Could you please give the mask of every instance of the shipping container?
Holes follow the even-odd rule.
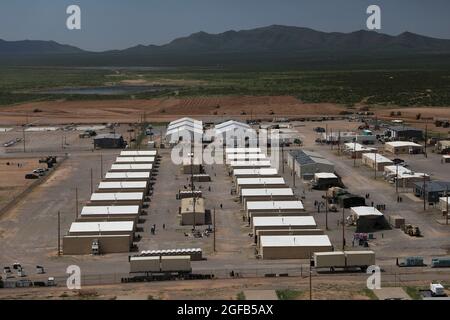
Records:
[[[389,222],[392,227],[397,229],[402,228],[405,224],[405,219],[402,217],[398,215],[392,215],[394,216],[389,216]]]
[[[191,259],[189,255],[185,256],[162,256],[161,259],[161,271],[164,272],[190,272],[191,270]]]
[[[345,253],[341,251],[336,251],[332,252],[318,252],[314,253],[314,265],[316,268],[335,267],[345,267],[346,263]]]
[[[347,268],[348,267],[367,267],[375,264],[375,253],[372,251],[345,251]]]
[[[130,257],[130,273],[152,272],[160,272],[160,257],[158,256],[150,256],[148,257]]]

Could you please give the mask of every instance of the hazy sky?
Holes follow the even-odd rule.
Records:
[[[7,40],[53,40],[91,50],[121,49],[139,44],[164,44],[178,37],[201,31],[212,33],[218,33],[233,29],[238,30],[277,24],[307,27],[323,31],[349,32],[366,28],[366,7],[371,4],[380,4],[382,11],[382,32],[395,35],[407,31],[440,38],[450,38],[450,0],[444,0],[256,0],[66,0],[0,0],[0,38]],[[82,13],[82,31],[70,31],[66,29],[66,7],[71,4],[81,5]]]

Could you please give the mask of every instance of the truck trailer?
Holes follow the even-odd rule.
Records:
[[[315,268],[329,268],[333,273],[336,268],[350,269],[353,268],[360,268],[363,272],[370,266],[375,264],[375,253],[372,251],[334,251],[332,252],[317,252],[313,254]]]

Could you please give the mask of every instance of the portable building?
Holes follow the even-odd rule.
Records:
[[[117,193],[93,193],[91,196],[90,202],[88,202],[88,205],[92,205],[96,206],[103,205],[141,205],[144,201],[144,192],[119,192]]]
[[[155,161],[155,157],[117,157],[115,163],[118,164],[131,164],[148,163],[153,164]]]
[[[413,142],[407,141],[392,141],[390,142],[386,142],[385,145],[385,151],[394,154],[415,154],[422,153],[423,151],[423,146]]]
[[[270,200],[274,201],[287,200],[295,200],[296,198],[291,188],[273,188],[251,189],[244,189],[246,188],[240,190],[240,198],[242,202],[246,205],[246,201],[266,201]]]
[[[361,159],[363,154],[371,152],[372,153],[377,151],[377,149],[372,147],[367,147],[359,143],[353,142],[349,143],[345,143],[344,148],[344,153],[348,154],[352,159]]]
[[[202,194],[203,194],[201,190],[193,190],[195,191],[189,190],[180,190],[178,193],[177,198],[178,200],[188,198],[194,198],[192,197],[198,198],[202,198]]]
[[[363,206],[358,207],[351,207],[351,220],[356,226],[356,232],[371,232],[371,231],[387,229],[390,228],[384,216],[380,211],[373,207]]]
[[[236,182],[237,189],[238,193],[242,188],[256,189],[261,188],[284,188],[286,187],[286,183],[284,179],[285,178],[279,177],[265,177],[261,178],[238,178]]]
[[[384,167],[387,166],[393,165],[393,161],[377,153],[364,153],[362,156],[362,163],[367,166],[378,171],[384,171]]]
[[[310,216],[270,216],[268,217],[253,217],[251,226],[252,226],[254,235],[258,230],[277,229],[313,229],[317,227],[314,217]]]
[[[115,181],[113,182],[100,182],[97,191],[99,193],[124,192],[142,192],[147,195],[148,189],[148,181]]]
[[[211,176],[208,174],[193,174],[192,176],[192,180],[195,182],[211,182]]]
[[[153,168],[153,165],[149,163],[145,163],[147,164],[113,164],[111,167],[110,172],[151,172]]]
[[[94,243],[98,244],[98,249],[95,253],[97,254],[101,254],[124,253],[129,252],[134,238],[128,234],[106,235],[100,235],[67,235],[63,237],[63,255],[86,255],[94,253],[93,248]]]
[[[306,215],[305,209],[303,205],[302,201],[297,200],[293,201],[246,201],[246,213],[248,218],[258,216],[271,216],[294,215]]]
[[[306,235],[292,236],[288,235],[286,236],[261,236],[260,238],[259,253],[263,259],[309,259],[314,252],[330,251],[332,249],[332,245],[327,235]]]
[[[154,272],[155,273],[160,272],[161,268],[160,263],[161,257],[159,256],[139,256],[137,257],[131,257],[129,258],[130,266],[130,273],[150,273]]]
[[[120,156],[123,157],[156,157],[157,155],[157,151],[155,150],[127,150],[125,151],[121,151]]]
[[[450,163],[450,155],[443,155],[442,158],[442,162],[445,163]]]
[[[405,218],[402,217],[398,215],[393,215],[389,216],[389,224],[394,228],[400,229],[401,228],[405,225]]]
[[[279,176],[278,171],[276,168],[257,168],[255,169],[237,169],[233,170],[232,174],[236,183],[237,178],[245,178],[266,177],[277,177]]]
[[[227,159],[227,163],[230,163],[234,161],[245,161],[262,160],[266,160],[267,158],[267,156],[266,155],[261,153],[261,154],[256,153],[250,154],[246,154],[240,153],[242,154],[228,154],[226,155]]]
[[[85,206],[82,210],[77,222],[90,221],[134,221],[136,224],[138,218],[140,214],[140,206]]]
[[[150,180],[151,176],[151,171],[137,172],[129,171],[131,172],[110,172],[106,173],[104,181],[146,181]]]
[[[342,185],[339,178],[333,173],[323,172],[319,172],[321,173],[316,173],[314,174],[314,178],[312,184],[313,189],[318,189],[322,190],[332,188],[330,187],[340,186]]]
[[[83,236],[94,235],[92,236],[101,235],[125,235],[133,236],[135,228],[135,224],[134,221],[99,221],[95,222],[73,222],[69,230],[68,235],[73,236]]]
[[[263,153],[261,148],[257,147],[250,148],[236,147],[228,147],[225,149],[225,153],[226,155],[233,154],[259,154]]]
[[[271,161],[269,160],[255,160],[251,161],[232,161],[228,163],[230,167],[232,170],[239,169],[245,169],[266,168],[270,168],[271,166]]]
[[[435,152],[443,154],[447,154],[450,153],[450,140],[441,140],[437,142],[435,146]]]
[[[161,271],[164,272],[191,272],[192,268],[191,267],[191,259],[189,255],[184,255],[186,256],[161,256]]]
[[[179,212],[181,215],[181,225],[204,225],[206,220],[205,213],[205,204],[203,198],[182,198],[181,201],[181,206]]]
[[[259,244],[259,240],[261,236],[266,236],[270,235],[272,236],[289,235],[293,236],[294,235],[324,235],[324,230],[320,229],[263,229],[257,231],[253,235],[254,239],[254,243],[257,245]]]

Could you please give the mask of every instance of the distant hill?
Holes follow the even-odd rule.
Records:
[[[395,59],[427,56],[427,61],[434,61],[428,57],[435,55],[446,56],[450,53],[450,40],[437,39],[406,32],[396,36],[362,30],[350,33],[322,32],[306,28],[274,25],[266,27],[239,31],[229,31],[218,34],[211,34],[204,32],[195,33],[189,36],[176,39],[169,43],[161,46],[151,45],[140,45],[123,50],[114,50],[97,53],[84,51],[78,48],[49,41],[19,41],[11,42],[0,40],[0,53],[2,64],[107,66],[197,66],[238,65],[303,64],[342,61],[353,61],[369,59]]]
[[[54,41],[38,41],[34,40],[12,41],[7,41],[0,39],[0,55],[36,55],[59,54],[76,54],[86,52],[74,46],[60,44]]]

